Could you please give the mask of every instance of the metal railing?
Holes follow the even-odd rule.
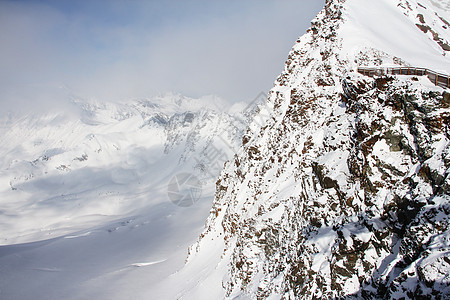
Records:
[[[450,88],[450,76],[430,70],[425,68],[403,67],[389,68],[391,67],[379,68],[372,68],[358,67],[357,72],[370,77],[374,76],[391,75],[408,75],[423,76],[427,76],[430,81],[437,86],[443,87]]]

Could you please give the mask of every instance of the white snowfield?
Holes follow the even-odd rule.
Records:
[[[11,114],[1,117],[0,175],[0,299],[140,299],[163,298],[164,290],[159,298],[155,294],[163,279],[179,270],[184,264],[188,248],[202,230],[213,199],[215,178],[221,169],[225,160],[231,157],[240,143],[241,132],[245,127],[245,116],[235,112],[235,118],[224,112],[229,109],[219,98],[211,96],[193,100],[172,93],[152,100],[132,101],[125,104],[73,101],[73,115],[61,112],[23,115]],[[168,196],[168,184],[174,176],[181,173],[191,173],[201,181],[201,193],[192,206],[180,207],[171,202]],[[221,150],[221,157],[212,152]]]
[[[151,203],[166,202],[166,185],[174,174],[190,168],[195,169],[191,161],[185,166],[180,164],[183,155],[188,155],[186,147],[195,147],[186,143],[184,133],[211,135],[222,125],[219,121],[208,121],[222,116],[200,108],[216,103],[220,107],[220,99],[184,99],[176,95],[168,95],[164,98],[153,101],[132,102],[128,104],[74,103],[75,116],[60,112],[22,116],[10,115],[1,118],[0,133],[4,142],[0,145],[0,152],[3,158],[0,166],[1,196],[0,246],[52,238],[91,226],[110,220],[139,209]],[[216,126],[211,128],[196,128],[200,121],[193,120],[195,114],[205,122],[204,126]],[[154,196],[150,200],[149,190]],[[174,139],[179,134],[179,140]]]

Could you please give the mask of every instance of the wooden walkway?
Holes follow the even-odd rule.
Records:
[[[430,81],[434,84],[438,86],[446,88],[450,88],[450,76],[446,75],[424,68],[405,67],[389,68],[388,67],[384,68],[372,68],[358,67],[357,72],[370,77],[375,76],[379,76],[391,74],[392,75],[406,75],[427,76]]]

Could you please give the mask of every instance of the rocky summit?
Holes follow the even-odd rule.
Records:
[[[215,200],[204,231],[190,250],[185,270],[207,263],[210,268],[204,270],[203,284],[218,288],[216,295],[232,299],[282,298],[287,299],[450,299],[450,142],[449,130],[450,108],[450,89],[436,86],[425,76],[409,75],[384,75],[369,77],[356,72],[357,67],[424,67],[448,74],[450,70],[450,11],[446,1],[410,0],[327,0],[324,8],[313,21],[307,33],[298,39],[290,52],[283,71],[243,138],[243,145],[238,153],[227,163],[216,184]],[[202,291],[201,284],[192,294]]]

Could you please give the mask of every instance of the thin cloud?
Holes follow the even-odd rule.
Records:
[[[46,1],[37,3],[33,1],[0,2],[0,101],[5,110],[14,108],[18,102],[21,106],[40,107],[53,106],[57,102],[62,102],[67,88],[79,95],[113,101],[132,98],[147,97],[172,90],[195,98],[207,94],[215,94],[232,102],[249,100],[263,90],[268,90],[281,70],[288,51],[298,36],[304,32],[323,4],[316,0],[287,1],[232,1],[225,3],[208,1],[135,1]]]

